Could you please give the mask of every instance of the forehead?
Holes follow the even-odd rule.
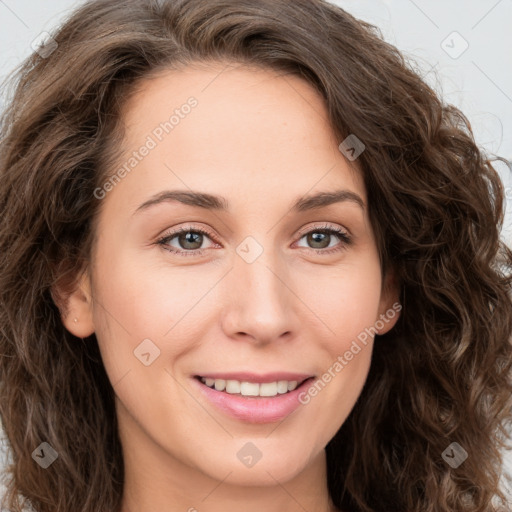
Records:
[[[296,76],[272,70],[222,63],[190,66],[177,70],[165,70],[139,84],[137,91],[124,106],[122,113],[125,130],[125,154],[120,165],[127,162],[132,154],[151,140],[151,149],[123,182],[130,183],[134,194],[153,194],[170,187],[189,188],[230,196],[226,189],[231,186],[247,199],[263,193],[270,199],[272,189],[277,200],[287,198],[287,189],[293,199],[315,188],[324,189],[341,186],[352,189],[365,198],[361,175],[354,162],[348,162],[338,149],[339,141],[329,121],[324,99],[309,83]],[[192,97],[195,104],[190,107]]]

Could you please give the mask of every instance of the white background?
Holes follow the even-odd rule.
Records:
[[[511,0],[337,0],[335,2],[352,14],[381,28],[384,38],[399,48],[406,57],[413,60],[422,70],[422,77],[443,97],[444,101],[460,107],[469,119],[477,142],[490,156],[498,154],[511,162],[510,168],[500,163],[495,164],[507,188],[507,213],[502,237],[510,244],[512,239],[512,4]],[[52,31],[63,18],[83,2],[67,0],[40,1],[32,0],[0,0],[0,80],[31,52],[31,42],[43,31]],[[507,462],[512,472],[512,452]]]

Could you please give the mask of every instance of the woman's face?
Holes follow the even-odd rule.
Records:
[[[146,83],[124,110],[127,149],[118,169],[127,164],[119,179],[102,188],[97,240],[90,271],[70,300],[72,313],[65,320],[70,332],[83,337],[95,332],[109,379],[113,385],[126,464],[174,466],[213,478],[248,485],[269,484],[269,474],[281,483],[297,475],[324,454],[323,449],[347,418],[361,391],[369,370],[375,325],[379,334],[390,330],[399,315],[389,313],[397,297],[392,286],[383,286],[377,248],[369,220],[366,191],[360,174],[344,156],[328,122],[325,104],[312,87],[297,77],[243,67],[225,69],[222,65],[167,72]],[[313,377],[291,393],[286,392],[308,377]],[[208,377],[206,385],[197,377]]]

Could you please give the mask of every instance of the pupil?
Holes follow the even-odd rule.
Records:
[[[309,235],[312,240],[313,243],[319,243],[321,244],[327,240],[328,242],[328,236],[330,236],[326,233],[315,232],[315,233]],[[327,242],[327,244],[323,243],[324,244],[319,247],[315,247],[318,248],[324,248],[326,247],[330,244]]]
[[[201,239],[202,235],[199,233],[188,232],[180,236],[180,239],[181,237],[180,243],[184,240],[185,244],[189,243],[196,244],[196,246],[190,247],[185,246],[185,248],[190,249],[196,249],[200,247],[201,245]]]

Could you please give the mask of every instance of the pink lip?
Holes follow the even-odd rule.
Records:
[[[194,385],[198,387],[200,392],[214,405],[222,411],[237,419],[250,423],[270,423],[280,421],[290,414],[300,406],[299,395],[306,390],[314,381],[314,377],[305,376],[307,380],[294,390],[285,394],[279,394],[274,397],[245,397],[240,395],[230,394],[223,391],[218,391],[205,385],[197,378],[193,378]],[[277,380],[298,380],[300,383],[301,378],[295,378],[291,379],[287,378],[275,378],[268,380],[253,380],[253,382],[273,382]],[[227,375],[231,376],[236,375],[240,376],[245,374],[223,374],[222,378]],[[252,382],[244,377],[243,379],[239,378],[233,379],[243,381]],[[268,374],[265,378],[269,379]],[[283,374],[278,374],[282,377]]]
[[[261,383],[265,383],[281,381],[294,381],[301,382],[313,376],[312,375],[286,372],[275,372],[263,374],[257,374],[246,372],[230,372],[226,373],[212,373],[196,375],[204,378],[208,378],[228,380],[236,380],[242,382]]]

